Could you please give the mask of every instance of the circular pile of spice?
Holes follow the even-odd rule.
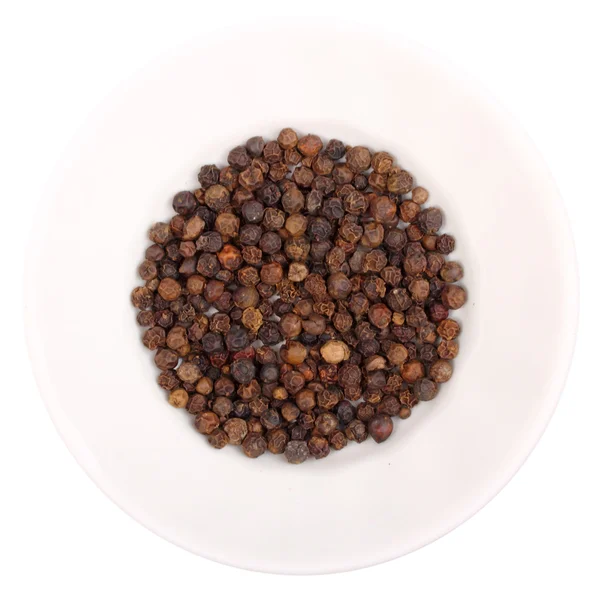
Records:
[[[195,415],[195,426],[214,448],[238,445],[251,459],[270,451],[297,465],[312,456],[318,460],[354,441],[360,443],[371,437],[377,443],[386,441],[394,429],[393,416],[406,420],[417,402],[432,400],[453,372],[452,360],[458,355],[460,325],[448,315],[465,304],[462,265],[446,258],[456,246],[453,236],[439,233],[444,219],[439,208],[427,206],[429,194],[386,152],[374,152],[363,146],[350,147],[335,138],[325,144],[317,135],[300,136],[288,127],[272,142],[257,136],[230,150],[227,166],[205,165],[198,171],[199,189],[177,193],[172,200],[176,214],[170,221],[154,223],[148,234],[151,241],[138,272],[146,284],[133,290],[132,303],[140,310],[136,319],[145,330],[142,341],[155,355],[159,385],[168,392],[168,403]]]

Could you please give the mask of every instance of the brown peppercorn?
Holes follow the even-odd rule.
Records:
[[[369,434],[366,425],[359,419],[355,419],[348,424],[344,431],[348,439],[354,441],[358,443],[362,443],[367,439]]]
[[[223,396],[217,396],[212,403],[212,411],[218,415],[221,421],[225,421],[230,414],[232,413],[233,409],[233,404],[231,400],[227,397]]]
[[[288,279],[293,282],[302,282],[307,277],[309,273],[309,269],[307,265],[303,263],[299,262],[293,262],[290,266],[288,272]]]
[[[247,140],[246,144],[246,148],[252,157],[257,157],[261,155],[265,146],[265,142],[262,136],[254,136]]]
[[[282,266],[278,263],[266,263],[262,268],[260,272],[260,277],[262,282],[268,285],[275,285],[279,283],[283,278],[284,274]]]
[[[267,163],[272,164],[282,161],[283,152],[279,144],[275,141],[271,141],[266,143],[263,152],[263,158]]]
[[[431,380],[425,378],[417,381],[414,385],[413,391],[420,401],[429,401],[436,397],[438,392],[438,385]]]
[[[392,193],[403,194],[410,192],[413,186],[413,177],[406,170],[401,170],[398,172],[389,172],[387,187],[388,191]]]
[[[310,454],[316,459],[320,459],[324,458],[329,455],[330,450],[329,443],[327,439],[321,436],[315,435],[309,439],[307,444]]]
[[[376,327],[380,329],[388,326],[391,321],[392,317],[392,312],[385,304],[379,303],[380,304],[375,304],[369,308],[368,316],[371,323]]]
[[[284,313],[279,322],[279,329],[282,335],[287,338],[291,338],[299,336],[302,330],[302,319],[297,315],[293,313]]]
[[[334,340],[330,340],[321,347],[320,352],[323,359],[330,364],[338,364],[350,357],[350,348],[342,341]]]
[[[263,426],[260,421],[259,417],[254,416],[247,419],[247,423],[249,434],[255,434],[260,435],[264,434],[265,430]]]
[[[283,362],[296,366],[304,362],[307,355],[306,347],[301,343],[297,341],[289,341],[280,348],[280,355]]]
[[[437,239],[438,237],[434,235],[424,235],[421,240],[421,243],[425,249],[425,250],[430,251],[434,251],[437,247]]]
[[[368,425],[368,429],[369,433],[376,443],[381,443],[388,439],[393,430],[393,422],[389,415],[379,413],[372,418],[371,418]]]
[[[169,394],[168,403],[174,407],[179,408],[185,408],[188,402],[189,396],[186,390],[182,389],[176,389]]]
[[[236,306],[242,309],[252,308],[258,305],[260,300],[260,296],[257,290],[254,286],[241,286],[233,292],[233,301]]]
[[[208,437],[208,441],[211,446],[217,449],[221,449],[225,447],[229,442],[228,436],[224,430],[218,428],[211,432],[211,433]]]
[[[374,172],[384,174],[389,173],[393,165],[393,157],[386,152],[378,152],[373,155],[372,164],[371,162]]]
[[[246,327],[251,331],[256,332],[259,330],[263,323],[263,317],[260,311],[253,307],[249,307],[244,310],[242,314],[242,324]]]
[[[323,147],[323,144],[321,140],[318,136],[311,134],[303,137],[298,140],[297,148],[302,155],[307,156],[316,156],[320,152]]]
[[[375,221],[383,224],[387,224],[393,221],[396,216],[396,205],[388,196],[380,195],[375,197],[371,200],[370,207],[370,212]]]
[[[184,327],[178,326],[174,326],[169,332],[166,338],[166,344],[171,350],[178,351],[188,343],[187,331]],[[164,341],[163,343],[159,345],[164,345]]]
[[[327,291],[332,298],[342,300],[346,299],[350,295],[352,288],[351,282],[345,274],[340,272],[337,272],[330,275],[327,281]]]
[[[455,320],[451,319],[446,319],[441,322],[437,328],[437,334],[445,340],[452,340],[456,338],[460,332],[460,326]]]
[[[200,368],[196,365],[190,362],[183,362],[177,369],[177,375],[179,379],[185,382],[189,382],[194,383],[200,379],[201,375]]]
[[[285,223],[285,229],[289,232],[290,236],[294,237],[298,237],[302,235],[306,232],[308,225],[308,221],[306,217],[298,213],[290,214]]]
[[[142,280],[146,281],[154,279],[158,275],[158,270],[155,262],[149,260],[145,260],[138,268],[138,273]]]
[[[307,443],[301,440],[292,440],[288,442],[285,448],[285,455],[286,459],[289,463],[296,464],[300,464],[304,462],[309,456],[309,451]]]
[[[318,432],[324,436],[328,436],[338,429],[338,420],[337,416],[332,413],[328,412],[324,412],[317,416],[315,423],[315,427]]]
[[[403,222],[410,223],[416,221],[417,217],[421,211],[420,206],[411,200],[407,200],[402,202],[400,206],[400,217]]]
[[[437,237],[436,246],[439,252],[446,255],[452,252],[455,248],[455,240],[453,236],[446,234],[444,234]]]
[[[250,166],[252,159],[245,146],[237,146],[231,150],[228,156],[228,161],[229,165],[238,170],[241,171]]]
[[[466,293],[464,289],[454,284],[447,284],[442,291],[441,298],[444,305],[448,308],[454,310],[461,308],[466,303]]]
[[[169,391],[174,390],[180,386],[180,382],[177,378],[175,374],[172,370],[164,370],[159,376],[157,381],[160,387],[164,389]]]
[[[194,394],[189,397],[187,407],[189,413],[195,415],[203,411],[207,410],[208,404],[208,400],[206,396],[201,394]]]
[[[267,447],[269,451],[274,454],[282,454],[284,451],[286,446],[289,441],[289,436],[285,430],[285,429],[280,428],[267,432]]]
[[[321,335],[325,330],[327,325],[325,317],[321,315],[315,313],[311,313],[307,319],[302,320],[302,326],[304,331],[312,335]]]
[[[342,431],[336,431],[330,435],[329,438],[330,447],[335,450],[338,451],[345,447],[347,444],[347,439],[345,435]]]
[[[424,233],[430,234],[434,234],[438,232],[442,225],[443,221],[441,210],[438,208],[427,208],[420,213],[418,217],[418,223]]]
[[[196,391],[201,394],[206,395],[211,394],[213,387],[213,382],[211,378],[207,377],[203,377],[199,379],[196,385]]]
[[[330,410],[334,408],[340,401],[342,395],[338,388],[334,386],[329,386],[328,388],[317,393],[317,403],[320,408]]]
[[[166,336],[165,331],[162,327],[158,327],[154,326],[156,327],[152,327],[145,332],[142,339],[143,344],[150,350],[155,350],[160,347],[164,347],[166,340]]]
[[[397,415],[400,411],[401,406],[399,400],[396,396],[390,395],[385,395],[382,399],[377,408],[377,412],[385,414],[389,416],[393,416]]]
[[[427,190],[422,187],[415,187],[412,191],[412,199],[416,204],[422,205],[428,200],[429,194]]]
[[[289,128],[283,128],[279,134],[277,141],[282,149],[286,150],[295,148],[298,143],[298,137],[296,133],[293,129]]]
[[[324,153],[319,153],[313,161],[312,166],[313,171],[318,175],[325,176],[330,175],[333,170],[334,166],[334,162],[329,156]]]
[[[221,244],[215,242],[213,247],[209,249],[211,252],[215,252],[219,251],[222,245],[222,240],[232,238],[237,236],[240,228],[240,218],[229,212],[222,212],[217,217],[214,226],[215,231],[221,235]],[[213,237],[215,241],[218,241],[217,237]]]
[[[364,225],[363,228],[363,234],[360,241],[361,245],[370,248],[375,248],[381,245],[384,239],[384,227],[379,222],[372,222]]]
[[[158,292],[163,299],[167,301],[173,301],[177,299],[181,294],[182,289],[180,284],[175,280],[171,278],[166,278],[160,281],[158,288]]]
[[[295,401],[296,405],[299,410],[304,412],[308,411],[312,409],[316,406],[316,397],[314,391],[307,389],[302,389],[297,393],[295,397]]]
[[[155,356],[154,360],[157,367],[162,370],[169,370],[175,368],[177,365],[179,358],[177,354],[171,350],[166,348],[158,349],[158,350]]]
[[[450,261],[445,263],[442,267],[440,271],[440,276],[445,282],[452,283],[456,282],[462,279],[464,274],[462,266],[458,262]]]
[[[437,352],[440,358],[446,360],[453,359],[458,356],[459,350],[459,345],[458,341],[449,341],[443,339],[440,343],[437,348]]]
[[[251,432],[244,438],[242,445],[242,449],[245,455],[250,458],[256,458],[262,455],[267,449],[267,440],[259,433],[255,432]]]
[[[206,435],[211,433],[219,427],[220,422],[217,414],[211,411],[205,411],[198,414],[195,421],[195,425],[197,430],[201,433]]]
[[[204,196],[206,205],[213,210],[219,212],[229,205],[230,201],[230,192],[222,185],[217,184],[209,187],[206,191]]]
[[[266,410],[261,414],[260,419],[262,424],[266,430],[272,430],[280,427],[282,421],[281,417],[276,409],[271,408]]]
[[[403,365],[401,369],[401,373],[402,377],[406,382],[413,383],[419,379],[424,377],[425,373],[424,367],[422,363],[418,360],[410,360]]]
[[[313,170],[305,166],[301,166],[294,169],[292,176],[293,181],[300,187],[305,188],[309,188],[315,176]]]
[[[439,383],[443,383],[448,381],[451,377],[453,372],[451,363],[446,360],[441,359],[434,362],[431,366],[429,370],[429,376],[434,382]]]
[[[346,163],[353,172],[358,173],[369,169],[371,162],[371,154],[367,148],[361,146],[357,146],[350,149],[346,154]]]
[[[158,222],[151,227],[149,231],[148,236],[151,241],[160,245],[164,245],[173,239],[173,235],[169,224],[160,222]]]
[[[292,422],[296,421],[300,414],[300,410],[293,402],[286,401],[281,408],[281,414],[285,421]]]

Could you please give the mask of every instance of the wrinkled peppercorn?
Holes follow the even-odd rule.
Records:
[[[309,449],[306,441],[293,439],[287,443],[284,454],[288,462],[294,464],[300,464],[306,461],[309,456]]]

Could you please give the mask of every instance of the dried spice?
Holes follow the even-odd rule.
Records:
[[[385,441],[393,432],[393,417],[407,419],[417,402],[433,400],[453,373],[453,360],[459,353],[460,324],[449,315],[466,303],[462,264],[446,258],[457,246],[454,236],[441,232],[444,221],[440,208],[429,206],[429,191],[416,185],[411,173],[395,165],[391,154],[316,136],[284,128],[272,142],[257,135],[229,151],[226,166],[204,165],[198,170],[199,189],[178,192],[172,197],[173,218],[153,225],[148,234],[151,241],[136,272],[144,283],[130,294],[145,347],[153,351],[160,387],[166,391],[169,404],[195,415],[195,426],[215,449],[237,444],[250,459],[268,452],[283,455],[291,464],[300,464],[309,458],[322,459],[352,442]]]

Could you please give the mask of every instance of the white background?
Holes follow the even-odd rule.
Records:
[[[600,399],[598,349],[599,316],[598,289],[600,231],[599,180],[600,99],[598,57],[600,50],[597,3],[583,0],[557,1],[380,1],[222,2],[95,2],[52,1],[0,3],[0,59],[3,88],[0,92],[0,152],[3,258],[0,278],[1,358],[0,449],[2,477],[0,488],[0,589],[21,591],[60,587],[63,591],[208,589],[213,587],[273,590],[329,589],[333,586],[352,590],[400,588],[416,592],[452,588],[464,590],[599,590],[600,580],[597,568],[600,530],[599,433]],[[581,279],[581,309],[579,339],[569,378],[555,416],[537,448],[511,483],[480,513],[446,537],[409,556],[373,568],[334,576],[286,577],[247,572],[215,564],[182,551],[145,530],[104,497],[73,460],[47,417],[30,370],[22,327],[23,255],[32,214],[44,194],[45,183],[71,136],[102,97],[151,59],[212,27],[241,22],[248,23],[311,14],[321,22],[359,20],[370,29],[391,31],[434,49],[477,78],[514,114],[538,145],[566,202],[577,246]],[[268,60],[270,48],[248,34],[248,59]],[[511,368],[500,368],[492,380],[502,380],[511,388]],[[218,55],[214,75],[218,81]]]

